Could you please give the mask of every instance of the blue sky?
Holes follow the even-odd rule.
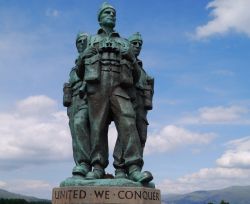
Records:
[[[198,0],[118,1],[109,1],[117,10],[117,24],[116,29],[124,38],[138,31],[142,34],[144,41],[140,57],[143,61],[145,70],[155,79],[154,109],[147,115],[150,123],[148,139],[145,152],[145,170],[153,171],[155,184],[165,193],[184,193],[204,189],[216,189],[234,185],[250,185],[250,84],[249,80],[250,48],[250,25],[249,0]],[[62,87],[64,82],[68,80],[68,75],[76,57],[75,37],[80,30],[94,35],[99,27],[97,20],[97,11],[103,1],[95,0],[54,1],[0,0],[0,96],[1,100],[0,113],[0,188],[19,193],[45,198],[51,198],[51,188],[58,186],[61,181],[70,175],[73,164],[70,136],[66,111],[62,104]],[[106,172],[113,173],[112,160],[112,149],[117,134],[112,124],[109,131],[110,151],[110,164]]]

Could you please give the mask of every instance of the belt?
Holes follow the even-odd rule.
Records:
[[[110,65],[108,66],[102,66],[101,71],[106,71],[120,73],[121,72],[121,68],[116,66],[112,66]]]

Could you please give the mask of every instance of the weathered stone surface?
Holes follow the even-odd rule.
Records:
[[[52,198],[52,204],[126,204],[161,204],[161,197],[160,190],[150,188],[140,187],[118,187],[86,186],[74,186],[70,187],[66,187],[54,188]]]
[[[140,187],[155,188],[155,184],[153,182],[147,183],[134,182],[134,181],[127,179],[101,179],[91,180],[87,180],[80,176],[74,176],[67,178],[67,179],[60,183],[60,187],[79,186],[111,186],[130,187]]]

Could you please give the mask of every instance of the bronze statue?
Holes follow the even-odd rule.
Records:
[[[108,148],[107,133],[110,122],[114,121],[119,134],[120,148],[122,152],[122,157],[124,161],[124,167],[130,179],[135,181],[144,182],[148,182],[152,179],[152,175],[147,172],[140,172],[143,164],[142,152],[138,132],[136,126],[136,115],[128,91],[139,78],[140,70],[136,64],[136,59],[130,44],[128,40],[121,38],[118,33],[114,31],[116,16],[116,11],[111,5],[104,3],[99,11],[98,20],[101,27],[96,35],[88,37],[88,46],[80,58],[80,62],[78,66],[78,73],[81,78],[84,74],[84,79],[87,83],[87,97],[89,109],[89,115],[91,135],[91,164],[94,170],[86,175],[86,179],[97,179],[103,177],[108,163]]]
[[[152,109],[153,84],[153,79],[147,75],[143,68],[141,60],[138,59],[143,41],[139,33],[132,35],[128,40],[121,37],[114,29],[116,22],[116,11],[114,7],[107,3],[103,3],[98,13],[98,19],[100,27],[96,35],[92,35],[88,36],[84,34],[78,35],[76,42],[79,54],[75,67],[71,70],[69,83],[66,83],[64,87],[64,105],[68,107],[69,123],[72,136],[73,154],[76,165],[73,169],[72,174],[86,180],[91,180],[104,178],[105,170],[109,163],[108,158],[108,129],[111,122],[114,121],[118,133],[118,137],[113,155],[114,156],[115,178],[120,179],[127,179],[146,184],[150,182],[153,178],[152,174],[147,171],[142,172],[143,162],[143,151],[147,136],[147,111]]]
[[[143,41],[141,35],[137,32],[128,38],[133,48],[133,51],[135,55],[137,64],[140,69],[140,75],[139,79],[135,85],[131,88],[129,92],[130,96],[133,100],[132,99],[133,104],[136,114],[136,125],[138,132],[140,140],[141,146],[141,155],[143,158],[143,152],[145,145],[147,137],[147,128],[148,124],[147,117],[147,112],[152,109],[152,99],[154,91],[153,92],[154,86],[154,79],[147,75],[147,74],[143,68],[142,61],[138,57],[140,53],[142,46]],[[114,161],[114,166],[116,169],[115,174],[115,178],[127,178],[126,172],[124,166],[122,155],[120,148],[120,142],[118,137],[115,147],[113,155],[115,160]]]
[[[148,124],[147,116],[148,110],[152,110],[152,100],[154,92],[154,79],[148,75],[144,69],[143,68],[143,64],[141,60],[138,57],[140,53],[142,47],[143,41],[139,31],[128,38],[134,49],[133,50],[137,60],[137,63],[140,68],[140,77],[138,81],[135,85],[136,89],[136,100],[135,104],[136,116],[136,124],[141,143],[142,149],[143,151],[144,149],[147,137],[147,127],[149,123]]]
[[[77,175],[85,176],[91,169],[90,160],[90,140],[89,135],[90,137],[89,127],[88,110],[86,90],[86,82],[79,78],[76,72],[76,67],[73,67],[70,73],[69,82],[64,84],[64,104],[67,108],[67,112],[69,119],[69,125],[72,137],[73,155],[76,165],[73,169],[72,174]],[[78,33],[76,40],[76,45],[79,55],[86,49],[87,35],[86,33]]]

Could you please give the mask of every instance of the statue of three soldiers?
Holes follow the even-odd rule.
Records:
[[[114,29],[116,21],[116,11],[114,7],[107,3],[103,3],[98,13],[98,19],[100,27],[97,34],[89,36],[85,33],[78,33],[76,40],[76,45],[79,55],[75,62],[75,67],[71,69],[69,82],[64,84],[64,106],[66,106],[69,118],[69,124],[72,137],[73,155],[76,165],[73,169],[72,174],[88,179],[100,179],[104,177],[105,173],[105,169],[108,165],[108,129],[111,122],[114,121],[118,134],[114,152],[113,152],[115,172],[115,178],[125,178],[136,182],[149,183],[153,178],[151,173],[147,171],[142,172],[143,160],[143,152],[147,136],[147,112],[152,109],[152,101],[154,80],[147,75],[142,65],[142,61],[138,59],[141,49],[143,41],[140,34],[136,33],[127,39],[121,37]]]

